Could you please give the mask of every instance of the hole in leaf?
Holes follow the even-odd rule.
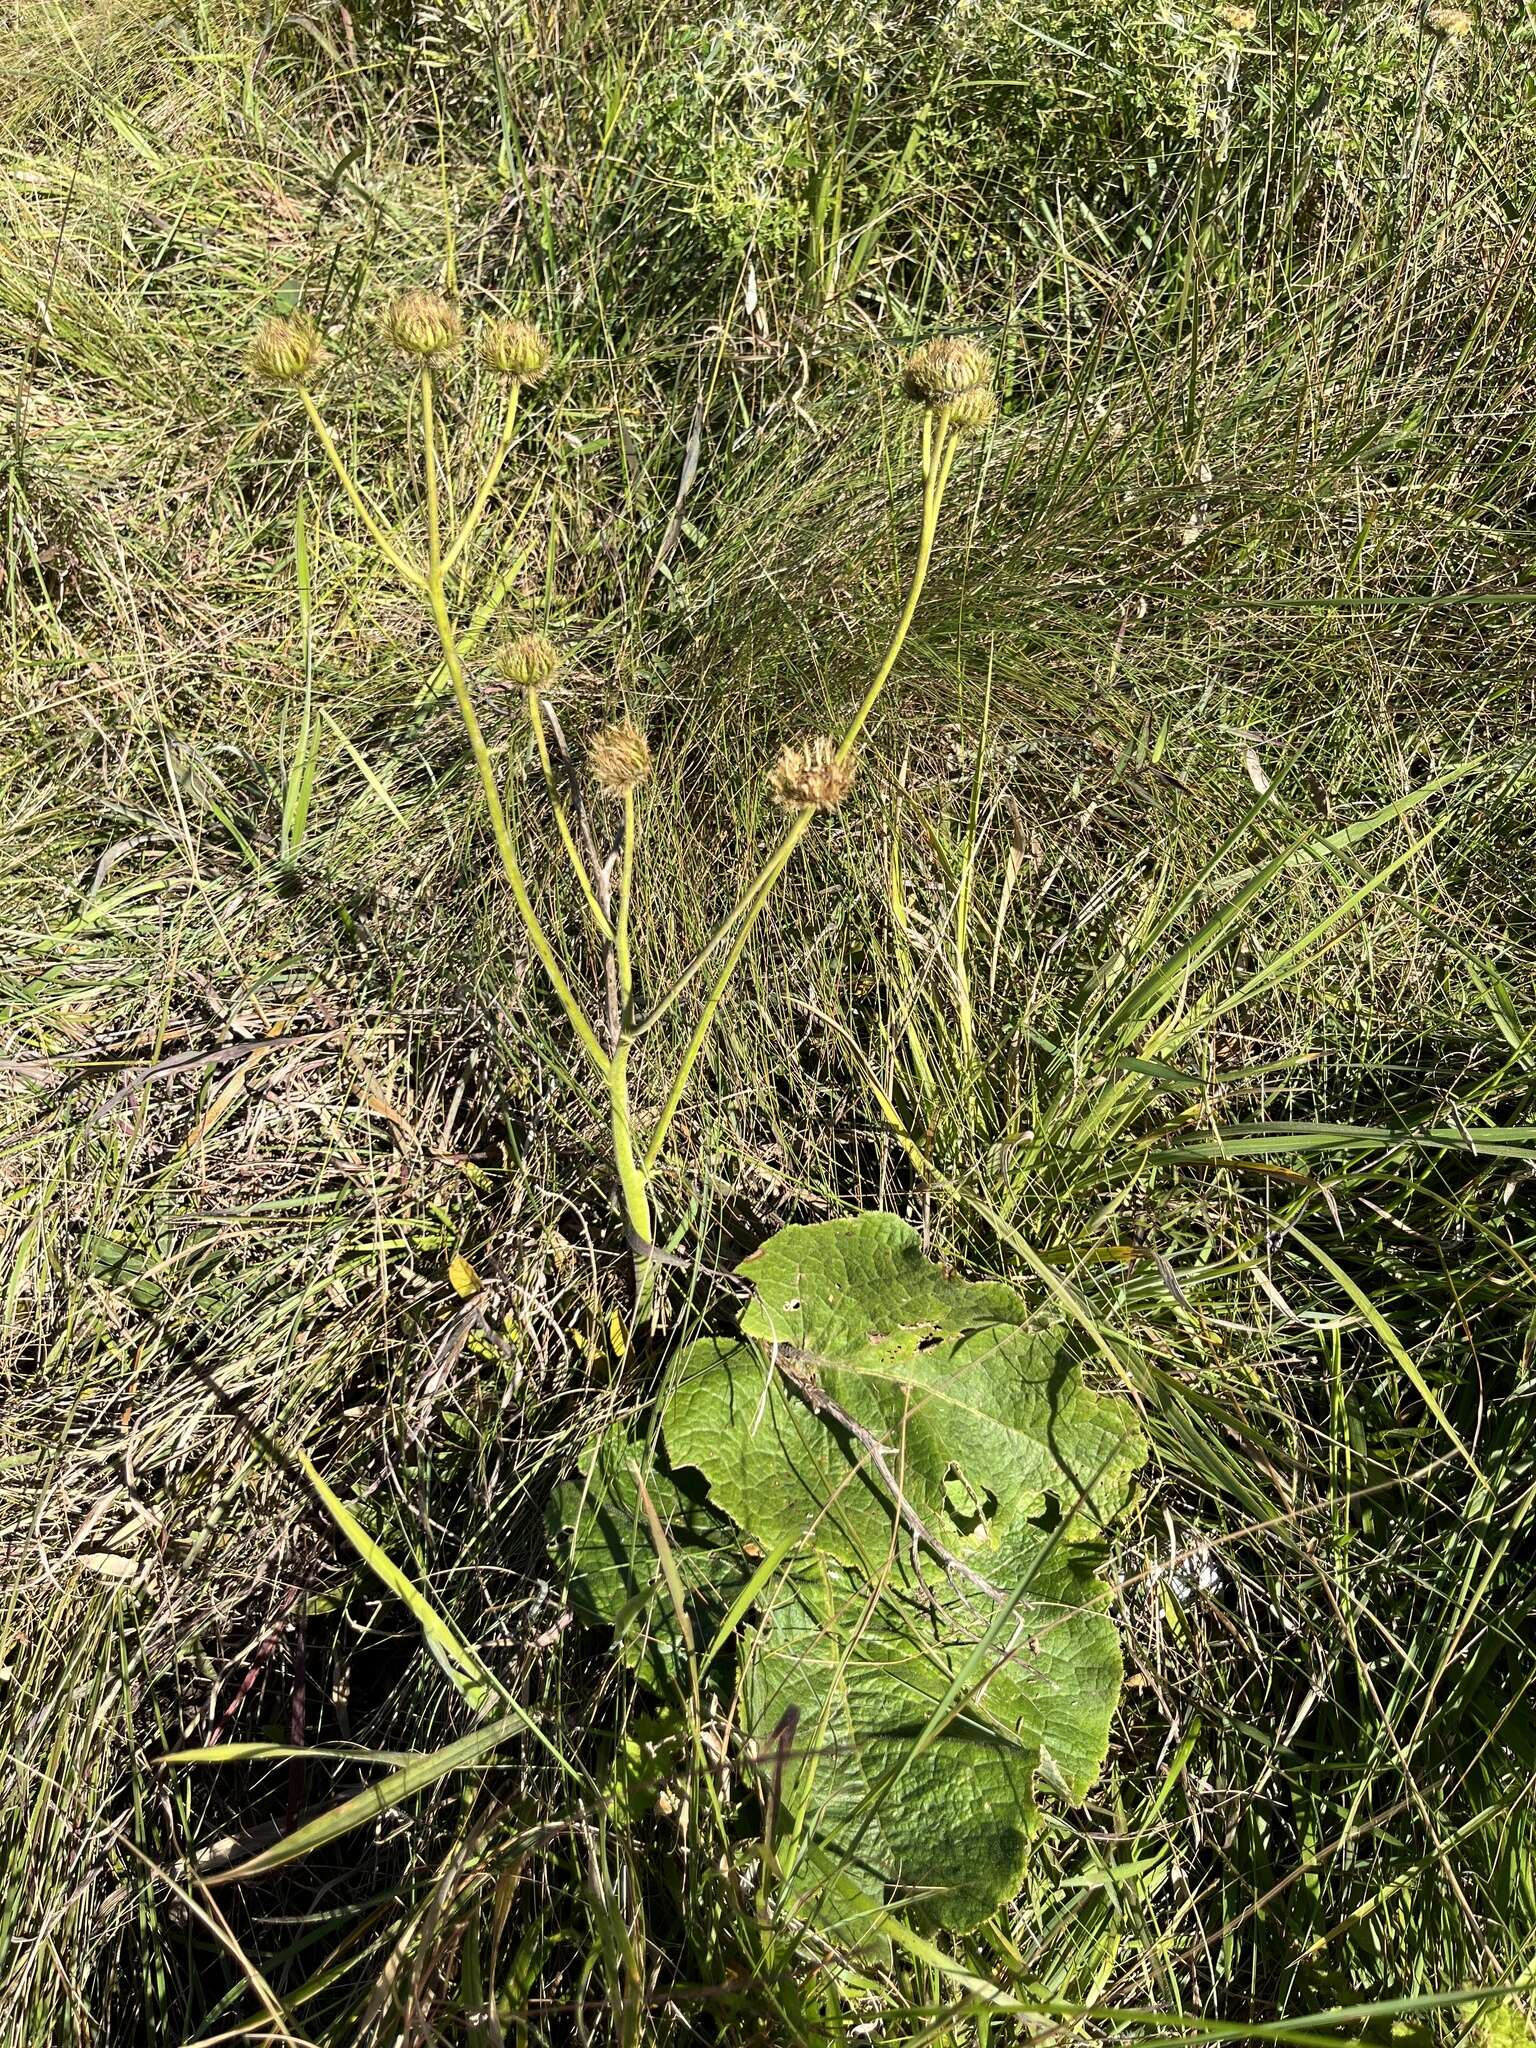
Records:
[[[986,1537],[989,1520],[997,1511],[997,1497],[989,1488],[976,1489],[955,1463],[951,1462],[947,1468],[944,1479],[944,1490],[948,1515],[954,1527],[963,1535]]]

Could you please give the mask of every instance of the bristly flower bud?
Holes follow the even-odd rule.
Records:
[[[975,343],[962,339],[940,339],[922,345],[908,357],[904,370],[904,387],[909,398],[928,407],[943,406],[975,387],[990,387],[993,368],[989,354]]]
[[[628,719],[597,732],[588,747],[588,763],[595,782],[603,793],[613,798],[624,798],[647,781],[651,772],[651,753],[644,734]]]
[[[774,800],[786,810],[812,809],[825,812],[837,808],[853,783],[855,770],[851,763],[838,761],[836,743],[826,736],[817,736],[796,747],[786,745],[770,772],[769,781]]]
[[[1432,32],[1451,39],[1460,39],[1470,34],[1475,25],[1473,13],[1463,6],[1444,4],[1435,4],[1428,7],[1425,17],[1425,24]]]
[[[452,303],[440,294],[416,289],[399,296],[386,308],[382,323],[383,336],[389,345],[404,354],[427,360],[451,354],[459,346],[463,331],[461,316]]]
[[[997,417],[998,407],[996,396],[989,387],[976,385],[961,393],[947,406],[947,417],[951,427],[960,433],[979,433],[991,426]]]
[[[528,632],[503,642],[496,648],[493,658],[497,674],[507,682],[525,690],[542,690],[549,686],[561,666],[560,655],[553,643],[541,632]]]
[[[531,322],[510,318],[488,321],[478,330],[477,349],[481,361],[492,373],[532,386],[544,376],[553,357],[550,346],[539,328]]]
[[[277,386],[300,386],[312,379],[324,365],[326,353],[314,322],[305,314],[266,319],[256,331],[248,351],[248,362],[251,373],[258,381]]]

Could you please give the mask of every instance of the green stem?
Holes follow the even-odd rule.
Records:
[[[426,589],[426,580],[419,569],[397,549],[383,529],[381,522],[368,505],[342,457],[310,391],[301,387],[300,394],[313,429],[333,469],[356,513],[382,556],[407,584],[420,591]]]
[[[894,668],[913,621],[928,572],[943,497],[959,438],[948,433],[941,413],[925,480],[924,504],[918,552],[906,603],[889,647],[836,753],[839,764],[846,763]]]
[[[630,912],[633,880],[635,845],[635,802],[633,790],[627,790],[624,797],[624,812],[619,891],[613,934],[621,1008],[621,1024],[625,1034],[629,1033],[633,988],[633,977],[630,944]]]
[[[604,939],[612,941],[613,929],[598,900],[592,880],[575,841],[560,792],[544,726],[539,690],[535,687],[528,690],[528,711],[547,791],[562,842],[577,880],[581,887],[591,916]]]
[[[726,923],[737,922],[735,937],[712,984],[653,1133],[642,1164],[648,1175],[654,1168],[720,1004],[762,910],[817,812],[808,807],[796,813],[779,845]],[[948,433],[942,413],[931,441],[925,432],[924,455],[925,484],[919,545],[905,605],[885,655],[837,750],[837,761],[846,763],[897,662],[914,619],[929,569],[942,500],[954,457],[956,438]],[[647,1030],[671,1005],[702,964],[702,954],[652,1008],[640,1027]]]
[[[444,554],[442,567],[445,577],[472,537],[483,515],[511,446],[514,434],[521,384],[520,380],[513,380],[510,386],[498,441],[475,497],[458,530]]]
[[[436,468],[436,442],[431,369],[422,371],[421,394],[429,547],[429,562],[426,589],[443,656],[480,777],[501,861],[515,904],[529,940],[584,1052],[603,1076],[609,1076],[611,1064],[574,995],[529,897],[500,795],[494,764],[473,706],[444,594]]]
[[[957,436],[946,437],[941,415],[937,449],[933,441],[932,416],[925,412],[923,424],[924,492],[920,548],[907,608],[880,668],[872,682],[839,751],[838,760],[845,761],[887,681],[906,637],[926,575],[937,524],[939,508],[953,459]],[[635,1038],[644,1037],[665,1017],[707,963],[714,951],[735,929],[742,918],[755,912],[765,882],[777,878],[772,858],[744,890],[731,910],[717,923],[689,963],[635,1024]],[[791,826],[795,844],[804,829]]]
[[[437,469],[437,438],[435,421],[433,372],[427,363],[421,373],[421,410],[429,554],[428,584],[440,586],[442,575],[441,548]]]
[[[635,809],[633,791],[625,794],[619,891],[613,926],[613,942],[620,1002],[620,1035],[608,1070],[611,1135],[625,1216],[632,1237],[647,1247],[653,1242],[646,1168],[636,1162],[628,1088],[628,1060],[633,1039],[629,1028],[634,987],[630,943],[630,917],[635,851]],[[654,1270],[647,1254],[636,1247],[637,1317],[647,1313],[654,1284]]]
[[[490,586],[472,614],[469,624],[459,636],[458,649],[460,656],[470,653],[505,609],[508,599],[516,588],[532,549],[532,543],[524,544],[511,561],[506,561],[512,547],[510,541]],[[413,700],[413,708],[442,695],[447,687],[447,664],[441,660],[437,667],[422,686]]]

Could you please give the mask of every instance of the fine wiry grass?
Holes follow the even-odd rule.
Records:
[[[0,2039],[15,2040],[994,2042],[1022,2038],[1453,2038],[1536,1967],[1536,1442],[1532,1430],[1536,991],[1532,985],[1533,147],[1520,27],[1490,13],[1461,41],[1387,9],[1267,14],[1252,32],[1094,5],[891,19],[876,49],[817,70],[804,52],[844,25],[761,13],[713,24],[577,5],[518,14],[18,4],[0,43],[0,374],[3,380],[5,1398],[0,1428]],[[609,1415],[647,1420],[661,1361],[627,1354],[601,1122],[497,891],[461,738],[416,609],[390,586],[293,416],[248,390],[240,354],[256,315],[302,289],[338,344],[327,404],[381,499],[413,505],[403,376],[372,352],[372,318],[391,289],[450,276],[468,303],[538,316],[561,352],[467,572],[464,607],[546,623],[572,649],[571,731],[626,705],[656,746],[639,914],[658,979],[680,966],[767,843],[766,761],[854,701],[901,595],[916,495],[894,354],[913,335],[965,328],[999,351],[1004,421],[963,463],[925,604],[848,803],[802,850],[725,1009],[659,1182],[661,1223],[719,1263],[785,1220],[894,1207],[969,1272],[999,1274],[1077,1323],[1096,1373],[1138,1401],[1155,1459],[1113,1564],[1130,1675],[1108,1772],[1085,1810],[1047,1814],[1023,1898],[974,1936],[854,1956],[781,1920],[723,1701],[646,1695],[571,1618],[545,1546],[544,1498]],[[490,1740],[408,1608],[337,1532],[299,1458],[307,1456],[517,1703]],[[807,107],[778,165],[748,119],[751,65],[804,73]],[[533,871],[557,874],[517,720],[498,726]],[[306,1749],[215,1768],[156,1759],[233,1740]],[[308,1852],[257,1878],[218,1880],[307,1825]]]

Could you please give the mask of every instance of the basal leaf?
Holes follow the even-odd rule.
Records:
[[[974,1925],[1019,1888],[1039,1778],[1064,1797],[1083,1798],[1102,1764],[1122,1677],[1120,1649],[1096,1568],[1145,1449],[1128,1405],[1085,1388],[1064,1330],[1038,1320],[1007,1287],[958,1282],[923,1257],[917,1235],[897,1218],[879,1215],[783,1231],[742,1267],[757,1289],[736,1339],[702,1339],[676,1361],[662,1423],[668,1464],[644,1468],[664,1554],[685,1602],[749,1618],[740,1667],[744,1722],[757,1747],[785,1905],[877,1939],[881,1905],[894,1893],[913,1917],[956,1930]],[[600,1443],[561,1505],[580,1599],[613,1622],[652,1683],[681,1651],[680,1633],[634,1473],[637,1443],[619,1432]],[[747,1590],[756,1559],[776,1560]]]
[[[693,1466],[708,1479],[711,1501],[765,1547],[812,1537],[819,1551],[872,1572],[887,1559],[893,1536],[889,1499],[875,1476],[803,1402],[794,1397],[757,1345],[702,1339],[682,1355],[664,1418],[665,1445],[675,1470]]]
[[[848,1882],[896,1886],[938,1925],[969,1926],[1017,1888],[1037,1771],[1062,1795],[1083,1798],[1102,1764],[1123,1674],[1119,1645],[1096,1574],[1104,1525],[1123,1505],[1144,1447],[1128,1407],[1084,1388],[1061,1330],[1036,1325],[1010,1289],[953,1281],[923,1257],[915,1232],[895,1218],[875,1216],[783,1231],[743,1266],[758,1290],[741,1323],[748,1341],[699,1343],[680,1361],[663,1424],[673,1468],[695,1466],[709,1482],[711,1501],[761,1546],[799,1539],[801,1562],[770,1605],[748,1660],[748,1722],[759,1744],[796,1722],[784,1795]],[[805,1393],[806,1383],[830,1396],[849,1427]]]
[[[785,1585],[753,1645],[746,1691],[748,1718],[761,1744],[776,1732],[789,1757],[782,1771],[783,1798],[818,1850],[821,1864],[864,1893],[899,1887],[905,1908],[917,1918],[957,1929],[974,1925],[1020,1887],[1033,1809],[1030,1787],[1039,1759],[1040,1727],[1027,1692],[960,1644],[924,1638],[914,1620],[870,1602],[868,1588],[833,1564],[810,1564]]]
[[[757,1292],[742,1318],[742,1333],[808,1362],[838,1405],[904,1456],[906,1490],[923,1512],[950,1513],[949,1483],[958,1479],[978,1505],[993,1498],[997,1523],[1040,1515],[1052,1503],[1069,1522],[1103,1527],[1121,1510],[1144,1448],[1127,1407],[1084,1389],[1061,1326],[1041,1326],[1005,1285],[956,1281],[923,1255],[917,1232],[898,1218],[878,1213],[781,1231],[740,1267]]]

